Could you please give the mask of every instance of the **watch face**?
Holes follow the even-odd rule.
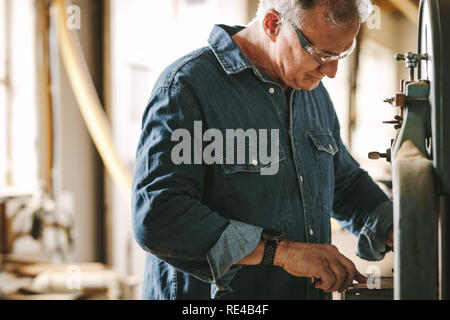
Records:
[[[272,230],[264,230],[263,233],[263,237],[268,239],[279,240],[282,238],[282,234],[280,232]]]

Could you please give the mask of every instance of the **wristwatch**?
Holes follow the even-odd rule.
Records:
[[[265,248],[263,257],[262,261],[259,265],[268,266],[273,266],[274,264],[274,258],[277,247],[279,243],[283,240],[283,236],[280,232],[266,229],[267,230],[263,230],[262,237],[262,239],[265,244]]]

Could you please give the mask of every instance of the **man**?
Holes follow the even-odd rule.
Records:
[[[330,292],[346,290],[354,281],[363,282],[367,279],[356,270],[354,264],[331,245],[330,216],[334,217],[358,237],[357,255],[368,260],[381,260],[392,244],[392,203],[351,156],[341,141],[339,124],[331,101],[321,81],[324,76],[335,78],[339,60],[351,53],[361,23],[367,19],[371,11],[370,0],[261,0],[257,19],[247,27],[215,26],[209,40],[209,45],[182,58],[173,64],[160,76],[143,117],[142,133],[137,152],[133,185],[133,226],[138,243],[148,252],[143,290],[143,299],[330,299]],[[214,152],[215,163],[192,161],[189,151],[194,150],[194,158],[202,153],[205,142],[213,140],[211,135],[199,143],[194,141],[179,155],[186,161],[174,161],[181,137],[197,136],[200,122],[202,129],[211,129],[224,135],[233,130],[243,132],[271,130],[278,133],[278,141],[270,143],[276,159],[272,158],[271,165],[278,164],[275,174],[264,175],[265,164],[259,152],[259,159],[251,149],[253,144],[247,141],[243,146],[244,152],[250,154],[247,162],[234,163],[234,156],[239,150],[228,144],[223,152]]]

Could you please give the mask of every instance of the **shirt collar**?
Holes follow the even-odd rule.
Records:
[[[245,28],[246,27],[240,26],[215,25],[209,38],[208,42],[218,60],[227,74],[235,74],[250,68],[254,70],[256,69],[246,56],[245,56],[240,48],[232,38],[233,35]]]

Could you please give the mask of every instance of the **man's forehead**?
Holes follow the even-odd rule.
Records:
[[[349,50],[355,37],[359,31],[360,27],[359,21],[351,23],[347,26],[337,26],[332,24],[327,18],[328,9],[318,6],[307,11],[302,21],[297,23],[305,35],[312,43],[312,44],[320,49],[325,53],[333,55],[337,55],[341,52]],[[335,50],[339,50],[340,52],[335,52]]]
[[[360,24],[358,19],[349,20],[346,25],[340,24],[339,25],[333,22],[330,16],[330,8],[324,5],[318,5],[314,7],[305,11],[305,12],[301,19],[296,19],[293,21],[303,29],[320,29],[326,31],[333,31],[337,29],[349,32],[357,26],[359,27]]]

